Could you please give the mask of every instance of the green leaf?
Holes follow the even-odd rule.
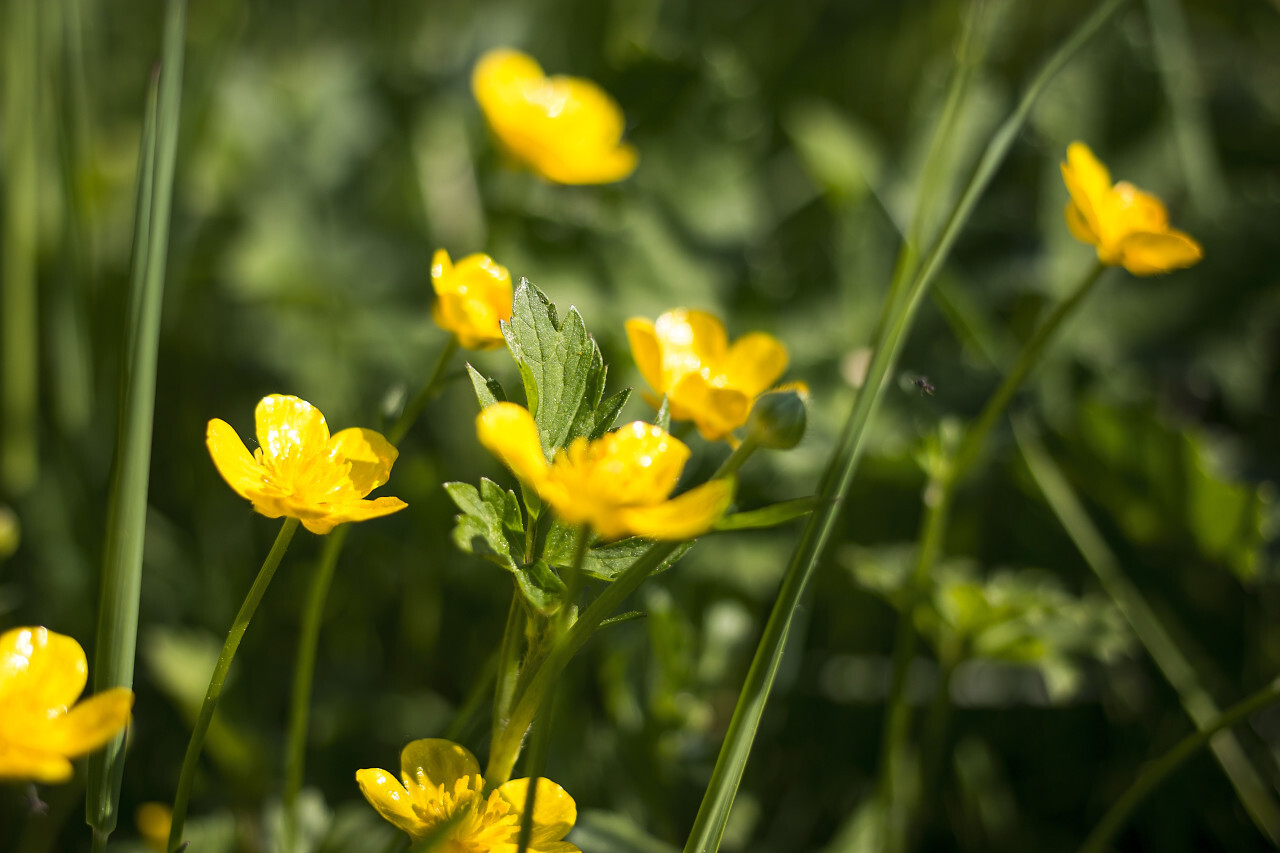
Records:
[[[588,436],[592,440],[599,438],[612,428],[621,410],[632,394],[632,388],[624,388],[606,399],[596,407],[594,425]]]
[[[723,517],[713,526],[716,531],[726,531],[767,528],[777,526],[803,516],[813,511],[822,501],[820,496],[815,495],[781,502],[759,509],[731,514]]]
[[[566,588],[564,583],[545,560],[540,559],[531,565],[520,567],[515,571],[516,579],[522,593],[531,606],[540,613],[547,615],[553,613],[559,608]]]
[[[657,411],[656,416],[653,423],[665,431],[669,433],[671,428],[671,420],[669,399],[664,395],[662,399],[661,404]]]
[[[482,409],[499,402],[505,402],[507,398],[501,385],[497,380],[488,378],[477,371],[468,363],[466,367],[479,403]]]
[[[524,528],[519,502],[513,492],[505,491],[493,481],[482,479],[480,490],[466,483],[452,482],[444,484],[444,488],[462,512],[456,518],[452,535],[455,543],[464,552],[485,558],[517,574],[520,568],[520,556],[524,541]]]
[[[604,544],[596,544],[589,549],[583,561],[582,570],[587,576],[610,583],[652,546],[653,542],[635,536]],[[572,561],[573,551],[573,529],[557,520],[548,532],[544,548],[544,557],[553,567],[568,567]],[[657,566],[653,573],[666,571],[692,547],[693,541],[682,544]]]
[[[1075,468],[1082,472],[1085,490],[1113,513],[1130,538],[1153,547],[1172,542],[1207,561],[1228,567],[1242,581],[1252,581],[1258,576],[1261,553],[1268,538],[1264,532],[1269,496],[1260,486],[1231,477],[1214,459],[1207,436],[1195,430],[1177,428],[1159,420],[1153,411],[1115,408],[1095,401],[1080,408],[1079,434],[1086,455]]]
[[[559,319],[554,305],[526,279],[522,279],[515,292],[512,318],[503,323],[503,331],[511,352],[519,367],[529,408],[537,425],[544,452],[550,458],[556,449],[565,446],[575,437],[595,434],[603,416],[596,411],[602,398],[606,372],[598,346],[587,332],[581,315],[572,307],[562,323]],[[608,405],[614,405],[615,395]]]

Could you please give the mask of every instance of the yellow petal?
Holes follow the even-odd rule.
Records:
[[[430,272],[433,288],[438,295],[452,290],[455,280],[452,274],[454,268],[447,250],[439,249],[434,253]]]
[[[533,416],[523,407],[511,403],[499,402],[484,409],[477,417],[477,431],[480,442],[507,465],[516,477],[537,489],[546,479],[548,466]]]
[[[609,482],[611,503],[622,505],[655,503],[665,500],[674,489],[691,452],[685,444],[656,425],[635,421],[607,434],[591,446],[588,476],[597,481],[603,480]]]
[[[293,463],[323,455],[329,446],[330,436],[323,414],[311,404],[294,396],[282,395],[271,395],[262,399],[255,409],[256,434],[264,454],[275,461],[278,466],[282,463]]]
[[[634,172],[638,164],[638,155],[634,147],[628,144],[618,144],[611,147],[585,151],[578,149],[561,152],[561,156],[543,159],[538,170],[544,177],[557,183],[568,185],[582,185],[612,183],[624,179]]]
[[[542,845],[548,842],[557,842],[564,838],[576,823],[576,805],[573,799],[561,786],[546,778],[538,778],[532,820],[532,831],[531,840],[536,850],[545,851],[553,849]],[[499,795],[511,805],[517,814],[523,815],[530,779],[509,780],[498,788]]]
[[[331,450],[338,452],[351,464],[349,476],[356,492],[362,497],[387,482],[393,464],[398,457],[398,451],[379,432],[361,428],[348,428],[333,436],[330,445]]]
[[[1161,232],[1168,229],[1168,215],[1164,203],[1156,196],[1141,190],[1127,182],[1118,182],[1110,195],[1119,233],[1139,231],[1148,232]]]
[[[745,422],[750,409],[750,399],[743,393],[731,388],[713,388],[701,374],[696,372],[683,375],[669,392],[673,418],[677,417],[676,412],[678,407],[684,417],[694,421],[700,433],[706,440],[715,441]]]
[[[356,780],[364,796],[380,815],[398,828],[412,836],[422,832],[425,823],[419,819],[414,811],[412,797],[401,784],[385,771],[380,769],[363,769],[356,772]]]
[[[134,695],[131,690],[121,687],[103,691],[75,705],[66,714],[54,719],[41,731],[38,744],[41,748],[68,757],[76,757],[96,750],[112,738],[127,724],[134,701]]]
[[[265,470],[252,456],[234,429],[222,419],[211,419],[207,425],[206,443],[214,463],[224,480],[242,497],[252,500],[263,487]]]
[[[655,322],[655,333],[659,341],[663,359],[664,380],[671,385],[675,377],[706,367],[713,371],[721,362],[727,349],[727,335],[721,321],[713,315],[703,311],[684,309],[678,309],[664,313]]]
[[[1076,183],[1090,201],[1097,200],[1112,189],[1112,181],[1109,171],[1105,165],[1099,161],[1088,146],[1082,142],[1076,141],[1068,146],[1067,161],[1063,169],[1069,169]]]
[[[341,523],[363,521],[388,515],[400,511],[408,506],[404,501],[395,497],[381,497],[371,500],[359,500],[330,505],[328,514],[322,519],[317,519],[316,522],[324,521],[329,523],[329,529]],[[307,519],[303,519],[303,524],[314,532],[322,532],[309,525]]]
[[[44,784],[55,784],[70,781],[73,775],[73,767],[67,758],[52,754],[27,749],[11,743],[0,741],[0,779],[28,780]]]
[[[671,500],[653,506],[624,508],[618,511],[621,521],[631,533],[649,539],[675,541],[690,539],[705,533],[727,511],[733,495],[733,481],[728,479],[716,479],[690,490]]]
[[[788,354],[784,345],[771,335],[761,332],[753,332],[742,336],[730,347],[725,357],[723,372],[730,386],[753,398],[770,387],[785,372],[788,362]]]
[[[1161,233],[1136,233],[1128,235],[1121,241],[1120,250],[1123,266],[1134,275],[1142,276],[1153,275],[1191,266],[1202,260],[1203,252],[1199,244],[1187,234],[1176,230],[1169,230]]]
[[[634,360],[643,377],[650,387],[660,394],[664,394],[661,351],[653,323],[645,318],[631,318],[625,322],[626,333]]]
[[[460,745],[445,739],[430,738],[411,741],[401,752],[401,774],[407,785],[414,783],[422,787],[443,785],[446,791],[452,791],[457,780],[478,775],[480,771],[478,764],[472,753]]]
[[[12,701],[18,700],[36,709],[49,709],[72,705],[83,691],[87,680],[87,662],[83,649],[74,638],[39,627],[22,627],[9,630],[0,635],[0,698]]]
[[[1074,201],[1069,201],[1066,205],[1064,212],[1065,219],[1069,229],[1074,237],[1084,243],[1097,246],[1101,239],[1086,219]]]
[[[507,48],[499,48],[487,52],[474,67],[472,78],[473,92],[486,116],[522,99],[524,87],[531,82],[539,81],[544,75],[541,67],[533,58],[519,51]]]

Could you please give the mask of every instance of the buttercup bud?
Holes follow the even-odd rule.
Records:
[[[806,428],[808,392],[804,385],[798,384],[762,394],[755,400],[747,425],[748,435],[758,446],[774,449],[789,449],[795,447],[803,437]]]

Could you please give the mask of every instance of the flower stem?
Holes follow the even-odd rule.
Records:
[[[290,717],[287,741],[283,798],[284,810],[284,848],[287,853],[295,849],[297,826],[296,804],[304,776],[310,703],[319,635],[326,601],[338,560],[350,528],[350,524],[342,524],[327,537],[319,564],[312,579],[300,633],[291,699]]]
[[[1046,347],[1060,327],[1093,288],[1106,268],[1099,263],[1093,265],[1069,296],[1060,302],[1029,339],[1012,368],[992,395],[952,456],[930,479],[924,492],[925,517],[922,524],[915,568],[909,580],[895,638],[891,684],[886,706],[885,733],[882,743],[878,791],[886,836],[885,849],[892,851],[908,847],[910,807],[897,801],[894,789],[894,780],[901,778],[900,766],[905,757],[911,719],[905,688],[907,674],[919,643],[914,624],[914,613],[928,594],[928,584],[945,539],[956,488],[977,459],[992,428],[1030,372],[1039,362]]]
[[[305,775],[305,756],[309,725],[309,710],[320,629],[329,590],[347,535],[349,524],[340,526],[328,536],[319,566],[312,579],[300,634],[291,699],[289,728],[286,746],[284,790],[283,794],[285,851],[293,851],[296,840],[297,825],[296,804]],[[457,338],[452,335],[442,349],[428,379],[402,411],[385,436],[393,446],[400,442],[439,388],[447,367],[458,347]]]
[[[1277,679],[1222,713],[1195,732],[1186,737],[1160,758],[1147,764],[1129,788],[1111,807],[1080,848],[1080,853],[1104,853],[1113,837],[1144,798],[1197,751],[1208,743],[1221,731],[1234,725],[1280,699],[1280,679]]]
[[[180,847],[190,792],[203,743],[209,727],[228,671],[245,632],[299,524],[298,518],[286,518],[275,541],[234,620],[217,661],[184,758],[174,803],[168,850],[172,853]]]
[[[713,475],[711,479],[718,479],[734,475],[759,447],[752,435],[748,434],[725,460]]]
[[[614,612],[617,608],[682,543],[674,542],[657,542],[652,545],[612,582],[601,593],[581,614],[569,630],[558,639],[516,697],[507,720],[501,728],[496,728],[484,777],[490,786],[496,787],[509,780],[521,743],[545,695],[572,657],[590,638],[603,620]]]
[[[386,434],[387,440],[394,445],[398,444],[417,420],[429,401],[438,391],[449,363],[459,347],[456,336],[450,336],[438,357],[431,374],[426,382],[405,406],[400,415]]]

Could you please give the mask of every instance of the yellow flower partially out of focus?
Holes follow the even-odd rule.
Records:
[[[1188,235],[1169,226],[1167,210],[1161,200],[1125,181],[1112,185],[1109,171],[1083,142],[1073,142],[1068,148],[1066,161],[1061,164],[1062,175],[1071,198],[1065,209],[1065,218],[1071,233],[1081,241],[1095,246],[1100,263],[1111,266],[1122,266],[1134,275],[1147,276],[1192,266],[1204,256],[1200,245]]]
[[[331,436],[323,415],[309,403],[294,396],[271,395],[260,400],[255,410],[256,432],[259,446],[252,456],[233,428],[220,418],[208,421],[207,445],[219,473],[238,494],[251,501],[255,510],[268,518],[295,517],[312,533],[327,534],[341,523],[371,519],[399,511],[407,504],[394,496],[363,500],[370,492],[386,482],[398,452],[379,432],[353,427]]]
[[[621,142],[625,122],[621,109],[611,96],[590,80],[560,75],[547,77],[534,58],[513,49],[501,48],[486,53],[473,69],[472,89],[488,123],[505,149],[547,180],[562,184],[602,184],[622,180],[634,171],[638,158],[634,147]]]
[[[462,746],[443,739],[421,739],[410,742],[401,753],[401,780],[381,769],[360,769],[355,776],[363,794],[379,814],[416,841],[426,837],[446,821],[454,821],[442,843],[432,849],[445,853],[515,853],[530,779],[517,779],[506,782],[485,796],[485,784],[474,756]],[[562,840],[576,822],[576,806],[571,796],[560,786],[544,778],[537,779],[529,853],[581,853],[578,847]]]
[[[433,308],[433,318],[441,328],[454,334],[462,347],[469,349],[487,349],[497,347],[504,342],[499,322],[510,319],[512,312],[512,285],[509,271],[486,254],[471,254],[454,264],[445,250],[441,249],[434,254],[431,270],[431,279],[437,298]]]
[[[172,821],[172,809],[169,805],[157,802],[147,802],[138,806],[135,812],[135,823],[142,838],[151,849],[164,853],[167,849],[167,843]]]
[[[655,323],[643,318],[632,318],[625,324],[634,359],[644,378],[659,396],[667,396],[672,419],[693,421],[701,435],[710,442],[724,438],[734,443],[731,432],[746,422],[756,397],[770,388],[788,367],[787,349],[774,337],[762,332],[750,332],[730,344],[725,328],[718,318],[706,312],[681,308],[663,313]]]
[[[0,634],[0,779],[19,779],[45,783],[69,782],[74,772],[70,761],[102,747],[127,724],[134,699],[132,690],[114,687],[77,703],[86,685],[88,668],[85,653],[76,639],[39,627],[19,627]]]
[[[670,499],[690,452],[687,446],[657,426],[637,421],[591,441],[581,436],[556,453],[554,461],[549,464],[544,456],[534,418],[525,408],[512,403],[496,403],[484,409],[476,419],[480,442],[503,461],[519,479],[533,487],[565,523],[590,525],[606,541],[634,534],[648,539],[676,541],[692,538],[706,532],[725,513],[732,498],[733,481],[718,478]]]

